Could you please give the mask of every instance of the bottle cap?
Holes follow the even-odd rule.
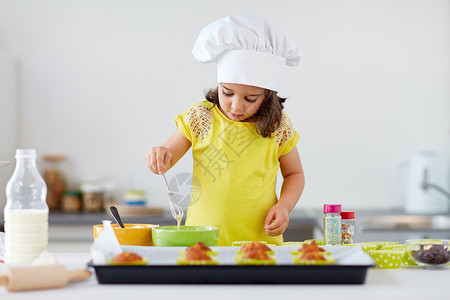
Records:
[[[341,218],[344,219],[354,219],[355,217],[355,215],[353,211],[348,211],[344,212],[341,212]]]
[[[324,204],[324,213],[341,213],[341,205],[333,204]]]
[[[37,157],[35,149],[16,149],[16,153],[15,158],[35,158]]]

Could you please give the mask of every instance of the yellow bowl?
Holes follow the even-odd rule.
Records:
[[[124,224],[125,228],[121,228],[118,224],[111,224],[112,227],[118,240],[121,245],[146,246],[153,246],[152,237],[152,228],[159,226],[152,224]],[[95,239],[103,230],[103,224],[93,225],[93,233]]]

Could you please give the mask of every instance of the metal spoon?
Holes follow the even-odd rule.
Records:
[[[121,228],[125,228],[125,227],[121,219],[118,211],[116,207],[114,206],[110,206],[109,208],[112,215]]]

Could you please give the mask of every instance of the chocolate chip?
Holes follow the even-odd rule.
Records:
[[[415,259],[423,263],[432,264],[440,264],[447,263],[450,259],[450,253],[447,249],[447,245],[444,249],[444,245],[435,245],[431,246],[428,250],[424,250],[424,246],[420,244],[420,250],[416,251],[412,251],[412,253]]]

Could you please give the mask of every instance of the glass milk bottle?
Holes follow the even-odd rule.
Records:
[[[48,215],[49,211],[46,201],[47,187],[36,166],[36,151],[33,149],[16,149],[16,166],[13,174],[6,187],[7,202],[4,209],[5,231],[5,263],[10,264],[27,264],[33,261],[39,254],[47,249],[48,245]]]

